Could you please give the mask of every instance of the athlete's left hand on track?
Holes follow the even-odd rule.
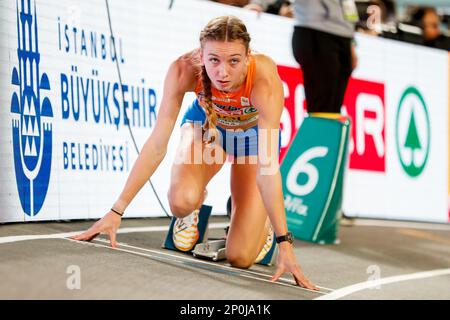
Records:
[[[291,244],[287,242],[284,242],[279,245],[279,252],[277,260],[277,267],[276,271],[274,275],[270,281],[274,282],[278,280],[283,273],[288,272],[292,273],[297,284],[302,287],[313,290],[319,290],[314,284],[309,281],[303,273],[300,266],[297,262],[293,248]]]

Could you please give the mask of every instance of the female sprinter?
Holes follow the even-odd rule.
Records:
[[[87,231],[72,239],[90,242],[99,233],[109,234],[111,246],[116,247],[116,233],[121,223],[121,216],[131,201],[157,168],[165,156],[169,139],[175,125],[185,93],[195,91],[197,98],[184,115],[181,128],[181,138],[171,173],[171,181],[168,196],[171,212],[177,219],[174,234],[185,231],[179,238],[174,237],[174,242],[180,250],[190,250],[197,240],[195,236],[198,211],[206,196],[206,186],[212,178],[222,167],[228,154],[233,156],[230,179],[232,203],[231,222],[226,241],[226,258],[231,265],[240,268],[248,268],[261,258],[266,242],[271,242],[274,232],[277,237],[286,236],[287,232],[281,176],[279,170],[279,142],[280,119],[284,103],[283,87],[274,62],[267,55],[252,53],[249,47],[250,37],[242,21],[233,16],[224,16],[211,20],[200,34],[200,48],[181,56],[171,64],[165,79],[163,96],[155,127],[135,162],[122,192],[110,211]],[[279,243],[276,272],[270,281],[275,281],[285,272],[292,273],[298,285],[314,290],[318,290],[304,275],[298,263],[291,242],[285,241]]]

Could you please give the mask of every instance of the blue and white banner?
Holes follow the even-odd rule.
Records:
[[[152,132],[161,102],[164,78],[170,63],[184,53],[198,47],[200,30],[213,17],[229,14],[237,16],[245,22],[252,38],[251,48],[275,59],[285,90],[285,107],[282,117],[282,151],[287,149],[303,119],[304,94],[301,73],[291,51],[293,20],[205,1],[187,0],[157,0],[109,1],[113,38],[111,34],[105,0],[0,0],[0,181],[0,222],[98,218],[104,215],[119,196],[137,156],[130,129],[140,150]],[[387,40],[357,35],[359,64],[353,75],[343,107],[352,120],[349,167],[344,190],[344,211],[352,216],[449,222],[449,145],[448,53]],[[167,197],[171,168],[180,136],[179,124],[185,109],[195,98],[193,94],[187,94],[180,109],[180,114],[169,144],[167,155],[151,179],[165,207],[169,208]],[[224,214],[230,190],[230,165],[226,164],[208,185],[207,205],[211,205],[213,214]],[[165,216],[150,186],[146,184],[127,209],[126,217]],[[120,82],[117,65],[121,74]]]

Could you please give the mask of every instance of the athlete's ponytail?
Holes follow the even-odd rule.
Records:
[[[202,66],[201,76],[203,87],[204,92],[203,101],[203,105],[205,109],[206,115],[206,121],[203,129],[207,132],[206,143],[211,143],[215,140],[217,132],[216,131],[217,119],[217,115],[213,108],[212,99],[211,80],[207,74],[205,66]]]

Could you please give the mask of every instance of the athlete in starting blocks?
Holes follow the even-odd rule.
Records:
[[[87,231],[72,239],[89,241],[102,232],[109,235],[112,246],[116,246],[116,232],[120,225],[123,213],[137,193],[153,174],[165,156],[169,139],[178,117],[184,96],[188,92],[195,92],[196,98],[184,115],[181,124],[181,136],[171,173],[171,179],[168,197],[171,211],[174,216],[171,241],[178,250],[187,251],[194,249],[200,237],[199,226],[206,186],[222,167],[228,158],[232,162],[230,182],[233,205],[230,226],[226,241],[226,258],[233,267],[248,268],[256,262],[268,257],[267,252],[274,247],[272,239],[276,238],[278,249],[276,268],[272,281],[276,281],[284,272],[292,273],[298,285],[311,289],[318,290],[304,275],[296,258],[290,233],[287,228],[281,177],[279,168],[280,120],[284,104],[283,86],[275,63],[270,57],[249,50],[250,36],[241,20],[232,16],[223,16],[211,20],[200,33],[200,47],[176,59],[169,68],[164,85],[164,90],[155,126],[133,166],[123,191],[109,212]]]

